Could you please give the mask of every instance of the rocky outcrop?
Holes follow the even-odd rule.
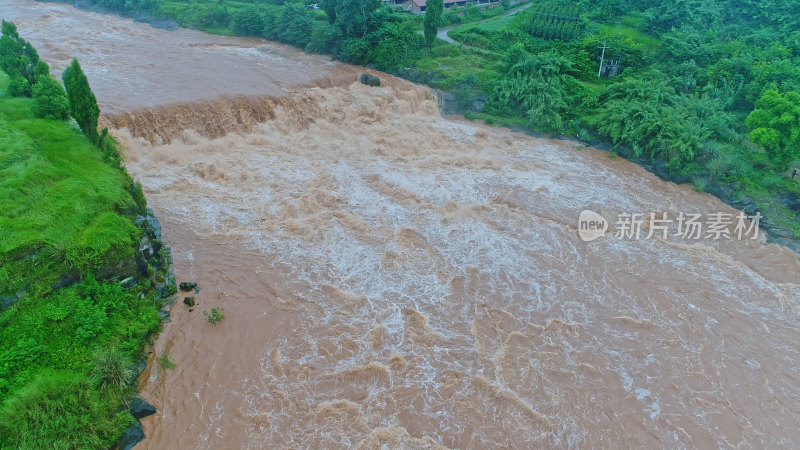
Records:
[[[150,404],[141,397],[139,395],[135,395],[131,402],[130,408],[130,412],[134,418],[139,419],[152,415],[156,413],[156,408]]]
[[[124,433],[111,449],[116,450],[130,450],[138,443],[145,439],[142,425],[137,418],[124,432]]]
[[[147,210],[147,214],[137,217],[134,223],[143,231],[135,255],[127,261],[135,267],[134,274],[124,279],[126,284],[145,282],[151,283],[154,296],[164,302],[164,306],[160,312],[162,320],[168,321],[169,310],[174,302],[174,295],[177,291],[176,284],[172,272],[171,255],[168,249],[161,240],[161,227],[151,210]],[[139,419],[156,413],[156,408],[136,394],[130,402],[129,411],[135,420],[126,430],[112,448],[116,449],[129,450],[145,438],[142,426]],[[141,359],[136,366],[137,372],[140,376],[146,367],[146,359]],[[121,279],[126,275],[109,270],[108,277]],[[123,263],[122,267],[130,267]]]

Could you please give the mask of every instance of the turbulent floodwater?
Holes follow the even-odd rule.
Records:
[[[185,29],[170,31],[155,28],[120,17],[78,10],[67,4],[42,3],[31,0],[0,0],[0,17],[17,25],[21,36],[32,43],[42,58],[48,62],[57,78],[73,58],[78,58],[104,113],[125,112],[139,108],[234,94],[261,95],[281,95],[287,85],[297,86],[304,85],[326,86],[338,83],[343,75],[350,75],[346,66],[333,62],[327,57],[306,54],[286,45],[255,39],[216,36]]]
[[[250,64],[237,47],[221,47],[216,54],[190,46],[163,50],[199,60],[195,65],[175,66],[166,78],[204,87],[192,95],[209,101],[140,109],[139,104],[159,104],[156,94],[141,92],[135,101],[108,94],[105,101],[115,113],[104,118],[124,145],[128,171],[141,182],[172,247],[179,281],[198,281],[200,305],[191,313],[179,301],[165,327],[141,384],[142,394],[160,409],[143,421],[148,438],[136,448],[455,448],[607,447],[791,447],[800,442],[800,262],[796,253],[758,240],[623,239],[611,235],[586,243],[578,237],[577,218],[582,209],[598,211],[613,223],[618,213],[736,212],[709,195],[663,181],[632,164],[574,143],[533,138],[456,119],[441,118],[430,90],[382,75],[385,86],[377,89],[351,83],[357,69],[330,63],[322,58],[293,53],[275,64],[295,68],[301,85],[327,86],[292,90],[291,76],[276,85],[287,92],[278,99],[273,92],[209,90],[217,55]],[[103,19],[133,40],[156,31],[129,21],[23,1],[21,33],[37,44],[50,38],[26,24],[42,23],[37,15],[57,11],[74,23]],[[272,76],[268,64],[259,73],[230,66],[231,77],[255,86]],[[212,307],[225,307],[226,319],[211,326],[200,313]],[[161,372],[153,362],[157,354],[167,352],[178,368]],[[112,77],[89,78],[98,92],[110,92]],[[228,41],[184,30],[185,40]],[[113,75],[123,84],[140,82],[134,73]],[[319,67],[291,66],[303,58],[318,58]],[[103,51],[127,56],[111,39]],[[262,96],[214,99],[224,93]],[[243,40],[240,45],[275,45]]]

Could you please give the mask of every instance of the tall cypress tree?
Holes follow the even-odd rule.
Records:
[[[441,19],[444,7],[443,4],[443,0],[426,0],[426,10],[423,24],[424,26],[424,35],[429,48],[431,49],[435,40],[439,25],[441,24]]]
[[[329,24],[334,24],[336,21],[336,16],[337,18],[336,12],[337,0],[323,0],[322,3],[323,9],[326,13],[328,17]]]
[[[77,122],[82,131],[95,145],[99,144],[99,138],[97,130],[97,126],[99,114],[99,109],[95,96],[91,90],[88,81],[77,60],[73,59],[72,64],[65,69],[62,77],[69,101],[70,107],[70,114]]]

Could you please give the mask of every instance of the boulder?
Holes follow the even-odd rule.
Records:
[[[139,420],[135,420],[125,431],[123,435],[119,439],[112,447],[114,450],[130,450],[137,444],[145,439],[142,426]]]
[[[0,296],[0,311],[2,311],[8,308],[18,301],[20,299],[15,295],[7,295],[3,296]]]
[[[156,408],[151,405],[140,396],[136,395],[132,400],[130,406],[130,412],[136,419],[140,419],[151,415],[156,413]]]
[[[372,86],[380,86],[381,84],[380,78],[377,77],[366,73],[362,73],[360,77],[360,82],[365,85]]]
[[[54,291],[64,287],[66,287],[80,280],[80,273],[77,269],[72,269],[71,271],[61,275],[59,282],[52,286],[52,291]]]

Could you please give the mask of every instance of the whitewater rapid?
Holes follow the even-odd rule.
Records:
[[[434,95],[427,89],[384,76],[391,85],[377,89],[360,85],[296,91],[270,105],[271,119],[248,132],[210,139],[190,130],[162,145],[121,131],[127,164],[160,216],[183,230],[173,250],[185,277],[201,281],[201,307],[222,306],[231,314],[220,326],[210,327],[201,315],[178,308],[178,319],[158,342],[183,369],[177,375],[154,373],[144,390],[164,411],[145,447],[236,445],[243,448],[376,446],[482,448],[659,446],[663,447],[788,446],[798,441],[797,375],[798,257],[792,251],[757,240],[620,239],[610,235],[586,244],[577,235],[577,217],[583,209],[597,210],[611,221],[618,213],[736,212],[713,197],[663,181],[632,164],[571,142],[545,140],[439,116]],[[183,386],[201,370],[194,394]],[[169,430],[188,429],[189,441]]]

